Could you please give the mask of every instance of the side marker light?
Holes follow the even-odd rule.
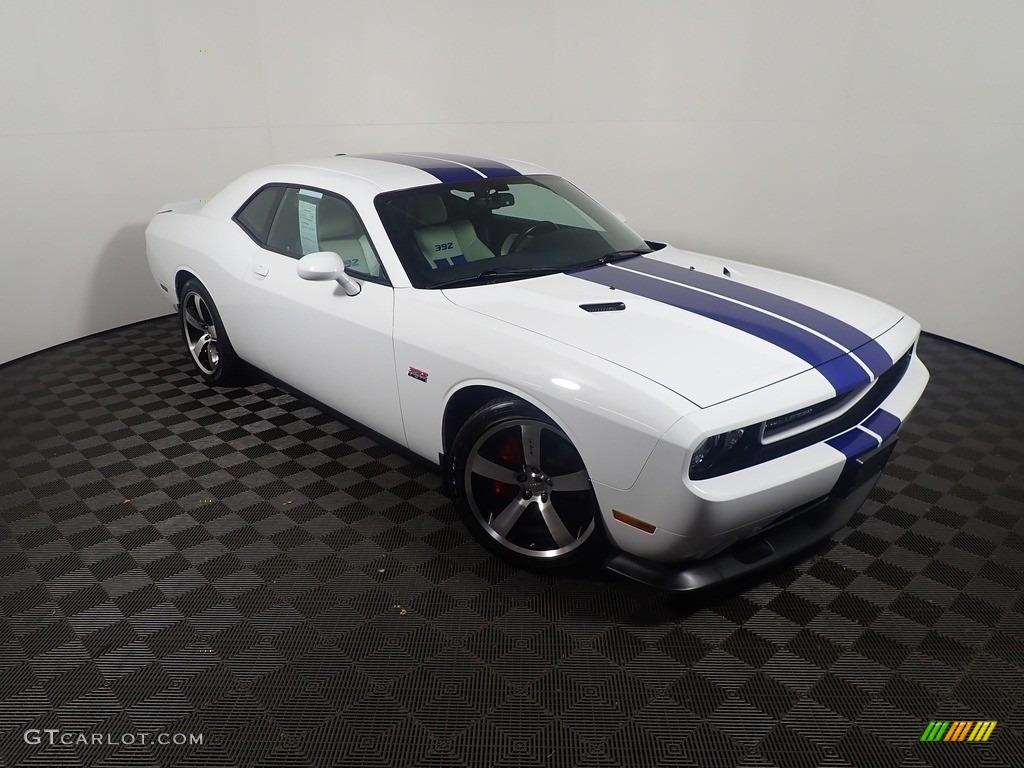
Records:
[[[613,509],[613,517],[617,520],[649,534],[653,534],[657,530],[656,526],[626,513]]]

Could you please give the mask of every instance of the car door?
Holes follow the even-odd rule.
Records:
[[[324,190],[284,185],[277,192],[276,211],[268,217],[264,241],[258,239],[246,280],[252,302],[248,314],[260,344],[262,361],[270,374],[389,438],[405,443],[396,379],[392,337],[394,294],[358,214],[348,201]],[[295,268],[302,255],[318,251],[335,251],[344,258],[347,272],[363,286],[359,295],[349,297],[336,281],[313,282],[299,278]],[[235,220],[246,215],[244,207]]]

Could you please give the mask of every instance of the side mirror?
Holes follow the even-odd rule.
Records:
[[[315,252],[304,256],[298,261],[296,270],[299,277],[306,280],[317,281],[334,280],[341,286],[347,295],[352,296],[358,295],[361,290],[361,285],[347,275],[341,256],[333,252]]]

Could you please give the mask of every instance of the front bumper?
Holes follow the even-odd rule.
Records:
[[[620,551],[604,563],[607,569],[634,580],[668,591],[693,591],[725,583],[780,563],[819,543],[844,526],[866,499],[882,473],[896,442],[894,436],[868,454],[849,460],[842,474],[829,494],[791,510],[780,517],[767,529],[754,536],[742,540],[725,550],[708,558],[680,564],[657,562]]]
[[[694,444],[701,438],[687,423],[690,419],[682,419],[660,440],[631,489],[617,489],[601,483],[594,484],[609,539],[614,547],[640,560],[671,564],[709,560],[772,527],[794,510],[832,495],[852,457],[868,454],[895,433],[916,405],[928,381],[928,371],[915,355],[901,380],[864,420],[851,429],[837,428],[827,439],[773,459],[717,477],[694,481],[683,474],[690,456],[686,446]],[[615,514],[630,516],[654,527],[654,532],[646,532],[617,518]]]

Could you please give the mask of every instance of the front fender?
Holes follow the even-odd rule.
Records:
[[[407,289],[395,292],[395,354],[403,419],[409,448],[434,461],[443,450],[443,414],[453,399],[470,387],[488,387],[524,400],[547,414],[573,441],[594,480],[619,489],[631,486],[662,435],[684,415],[697,407],[664,387],[619,366],[552,339],[457,307],[436,292]]]

